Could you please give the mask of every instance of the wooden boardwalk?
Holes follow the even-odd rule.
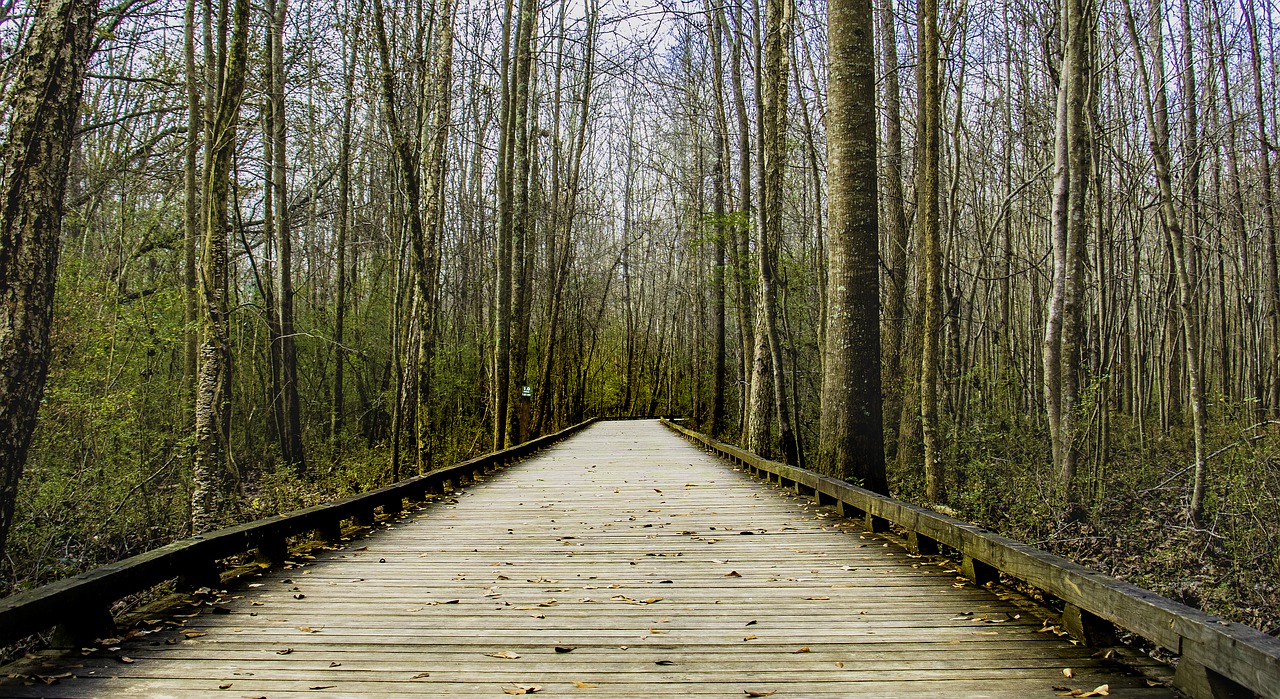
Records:
[[[51,685],[26,686],[13,678],[0,685],[0,697],[497,697],[526,692],[558,697],[751,696],[811,697],[1050,697],[1107,684],[1110,696],[1175,696],[1043,628],[1040,618],[989,591],[962,582],[951,572],[788,494],[763,487],[653,422],[604,422],[443,502],[434,503],[373,535],[247,583],[198,615],[155,624],[157,631],[40,671],[46,675],[73,674]]]

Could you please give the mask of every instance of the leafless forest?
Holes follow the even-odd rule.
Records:
[[[833,462],[824,394],[877,373],[888,489],[900,498],[936,506],[1212,612],[1275,632],[1280,623],[1280,296],[1277,123],[1280,118],[1280,10],[1272,0],[856,0],[830,31],[865,45],[866,74],[841,95],[829,87],[828,6],[814,0],[304,0],[104,0],[98,9],[68,165],[45,389],[0,564],[0,595],[49,581],[212,527],[359,491],[599,415],[672,415],[764,454],[877,487],[875,471]],[[6,143],[20,134],[22,85],[40,14],[91,2],[11,0],[0,7],[0,62]],[[839,156],[875,168],[879,189],[851,192],[828,154],[861,141],[827,137],[858,107],[874,107],[875,137]],[[878,329],[881,355],[830,352],[843,322]],[[851,217],[878,230],[879,250],[847,247],[833,232]],[[845,284],[873,292],[843,298]]]

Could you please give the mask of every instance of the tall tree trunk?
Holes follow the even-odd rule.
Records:
[[[275,220],[274,230],[269,232],[275,239],[276,258],[274,288],[280,335],[278,339],[281,415],[279,442],[283,462],[301,476],[306,471],[301,434],[300,401],[297,379],[296,337],[294,327],[294,295],[292,277],[292,236],[288,201],[286,140],[287,134],[283,40],[288,0],[267,0],[266,6],[269,16],[271,134],[267,135],[272,143],[273,162],[268,164],[271,174],[271,196],[274,202]]]
[[[184,406],[189,407],[194,395],[197,366],[198,315],[197,250],[199,246],[201,209],[198,158],[204,130],[200,83],[204,76],[197,66],[195,57],[196,7],[198,0],[187,0],[184,12],[184,64],[188,125],[184,146],[183,285],[184,330],[183,337],[183,376],[182,393]]]
[[[92,47],[98,4],[93,0],[44,0],[36,5],[34,21],[26,41],[11,60],[16,62],[15,73],[5,92],[8,121],[6,139],[0,143],[0,214],[0,556],[12,524],[18,487],[40,406],[49,360],[49,339],[69,161],[78,120],[84,76]]]
[[[941,349],[942,315],[942,297],[939,188],[940,136],[941,132],[938,17],[937,0],[922,0],[918,6],[920,71],[920,103],[918,120],[917,225],[921,246],[923,286],[919,385],[920,395],[920,414],[927,501],[938,503],[945,499],[937,410],[938,406],[937,388]]]
[[[1090,69],[1088,53],[1094,26],[1084,0],[1065,0],[1062,9],[1061,37],[1063,48],[1062,66],[1059,77],[1053,199],[1051,217],[1053,252],[1053,282],[1047,316],[1044,346],[1044,379],[1046,410],[1049,422],[1053,460],[1058,471],[1066,518],[1073,521],[1082,515],[1077,478],[1076,424],[1079,396],[1079,346],[1082,329],[1084,238],[1086,234],[1086,200],[1091,153],[1090,139],[1086,122],[1087,78]]]
[[[537,0],[521,0],[519,7],[512,89],[513,101],[508,142],[513,151],[510,188],[512,192],[511,241],[511,286],[510,375],[508,384],[506,441],[509,446],[520,441],[528,426],[521,424],[522,406],[525,402],[521,393],[527,377],[529,290],[528,239],[531,217],[529,204],[531,160],[536,140],[530,136],[537,125],[530,122],[533,64],[532,48],[537,16]]]
[[[1194,459],[1194,485],[1187,512],[1190,519],[1197,522],[1203,513],[1203,501],[1207,472],[1205,449],[1206,432],[1204,391],[1199,353],[1200,347],[1199,305],[1195,290],[1195,281],[1188,257],[1194,243],[1184,235],[1183,224],[1174,199],[1170,153],[1169,113],[1165,91],[1165,75],[1163,49],[1163,20],[1160,0],[1150,0],[1150,31],[1151,67],[1149,71],[1129,2],[1125,0],[1126,22],[1136,53],[1140,81],[1143,91],[1144,114],[1147,127],[1152,136],[1151,144],[1160,204],[1160,213],[1178,285],[1178,297],[1185,352],[1184,359],[1188,379],[1193,421]]]
[[[760,215],[761,243],[759,253],[759,269],[762,322],[769,353],[774,411],[778,426],[783,459],[786,463],[800,465],[798,443],[792,423],[777,321],[777,278],[776,269],[781,250],[782,232],[782,199],[787,151],[786,147],[790,48],[792,35],[793,8],[790,0],[767,0],[762,80],[763,88],[761,118],[763,126],[761,157],[763,169]]]
[[[705,4],[708,38],[711,48],[714,118],[712,179],[715,234],[712,276],[712,329],[714,348],[711,420],[708,429],[713,436],[718,436],[725,428],[726,318],[726,259],[728,240],[734,230],[727,219],[726,200],[729,162],[728,125],[725,104],[722,46],[722,25],[708,0]]]
[[[825,473],[858,483],[876,492],[887,493],[881,397],[879,317],[879,255],[874,34],[871,0],[834,0],[829,4],[828,107],[826,118],[828,147],[828,307],[818,465]]]
[[[250,0],[234,0],[230,28],[227,22],[227,2],[221,4],[217,31],[218,53],[215,112],[205,154],[205,188],[202,199],[204,228],[200,275],[201,339],[194,424],[196,444],[193,466],[192,527],[195,532],[209,531],[229,522],[234,510],[233,490],[238,480],[230,454],[231,386],[231,358],[228,320],[229,268],[228,249],[230,229],[229,206],[233,160],[246,74]]]
[[[748,435],[755,346],[755,309],[750,260],[750,224],[752,207],[751,186],[752,175],[750,126],[745,97],[743,70],[745,35],[742,22],[742,0],[735,0],[733,21],[735,25],[730,29],[722,9],[718,9],[725,31],[733,37],[731,44],[730,74],[738,132],[739,186],[733,246],[736,288],[738,292],[738,323],[740,335],[740,354],[742,362],[742,383],[739,412],[740,416],[741,440],[744,444],[751,442]]]
[[[419,291],[422,295],[419,319],[417,437],[419,474],[434,468],[433,429],[431,417],[431,389],[433,382],[432,368],[435,356],[437,318],[439,290],[439,248],[443,227],[443,191],[447,169],[447,151],[452,105],[452,79],[455,6],[453,0],[440,0],[434,9],[438,14],[438,27],[435,38],[432,117],[429,142],[425,160],[426,172],[423,230],[426,239],[422,245]],[[420,255],[415,250],[415,260]]]
[[[359,61],[360,31],[364,10],[364,1],[360,0],[354,17],[349,19],[348,52],[344,52],[344,93],[340,140],[338,198],[336,246],[336,288],[334,336],[334,386],[330,416],[330,437],[335,440],[340,437],[345,420],[344,403],[344,385],[346,356],[345,339],[345,319],[347,311],[347,263],[346,256],[350,226],[351,162],[355,74]]]
[[[493,450],[500,450],[507,445],[507,417],[510,379],[511,375],[510,356],[512,260],[513,249],[511,235],[512,213],[512,178],[510,126],[513,116],[512,93],[510,79],[510,41],[513,5],[513,0],[506,0],[503,20],[500,77],[502,86],[497,173],[498,223],[497,230],[494,320],[494,351],[492,393]]]
[[[1263,202],[1264,226],[1263,232],[1266,268],[1266,294],[1265,311],[1269,328],[1268,361],[1259,367],[1259,381],[1269,380],[1265,401],[1269,415],[1273,420],[1280,416],[1280,266],[1277,255],[1277,236],[1280,232],[1274,197],[1271,153],[1274,148],[1267,133],[1267,112],[1264,101],[1264,89],[1262,80],[1263,62],[1260,49],[1259,27],[1253,0],[1245,0],[1245,15],[1252,59],[1252,77],[1262,173],[1261,193]]]
[[[902,150],[901,99],[896,24],[892,0],[882,0],[880,14],[882,64],[883,68],[885,118],[883,136],[886,151],[883,158],[885,193],[884,210],[887,215],[888,239],[887,243],[888,283],[883,320],[884,334],[884,400],[883,413],[887,420],[885,432],[896,436],[900,428],[903,386],[902,368],[907,322],[907,293],[908,253],[910,230],[906,220]],[[889,443],[896,445],[896,439]]]

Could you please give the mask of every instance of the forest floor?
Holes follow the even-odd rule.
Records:
[[[1185,512],[1191,488],[1191,449],[1187,435],[1150,438],[1143,443],[1117,442],[1106,465],[1089,467],[1082,476],[1087,516],[1082,522],[1064,522],[1051,468],[1028,447],[1006,449],[1015,438],[992,450],[990,442],[969,452],[969,458],[955,476],[949,504],[960,517],[1206,612],[1280,637],[1280,434],[1254,427],[1220,431],[1209,438],[1220,450],[1210,462],[1205,515],[1199,523],[1190,522]],[[916,473],[890,473],[895,496],[924,505]]]

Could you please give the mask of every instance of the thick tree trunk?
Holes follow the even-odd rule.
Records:
[[[727,219],[726,201],[729,163],[728,126],[725,103],[722,45],[722,26],[708,0],[706,4],[708,40],[711,46],[714,119],[712,179],[715,234],[712,276],[712,330],[714,347],[711,419],[707,430],[715,437],[725,429],[726,314],[726,260],[728,241],[734,230]]]
[[[49,362],[49,340],[69,159],[79,115],[83,81],[92,46],[98,4],[93,0],[44,0],[37,5],[30,35],[15,57],[16,71],[6,90],[6,113],[10,119],[5,140],[0,145],[0,292],[0,556],[12,524],[18,488],[39,409]]]
[[[835,0],[829,4],[828,105],[826,118],[828,145],[828,307],[818,465],[823,472],[852,481],[876,492],[887,493],[881,397],[879,329],[878,207],[875,98],[875,52],[871,0]]]
[[[200,278],[201,336],[194,425],[196,444],[193,466],[192,527],[195,532],[207,531],[226,524],[234,513],[234,490],[237,480],[229,449],[231,409],[231,358],[228,319],[228,248],[230,229],[228,208],[240,110],[244,89],[249,28],[249,0],[234,0],[232,27],[218,27],[219,46],[226,46],[226,32],[230,30],[230,46],[219,62],[216,107],[205,159],[205,188],[203,199],[204,239],[202,248]]]

